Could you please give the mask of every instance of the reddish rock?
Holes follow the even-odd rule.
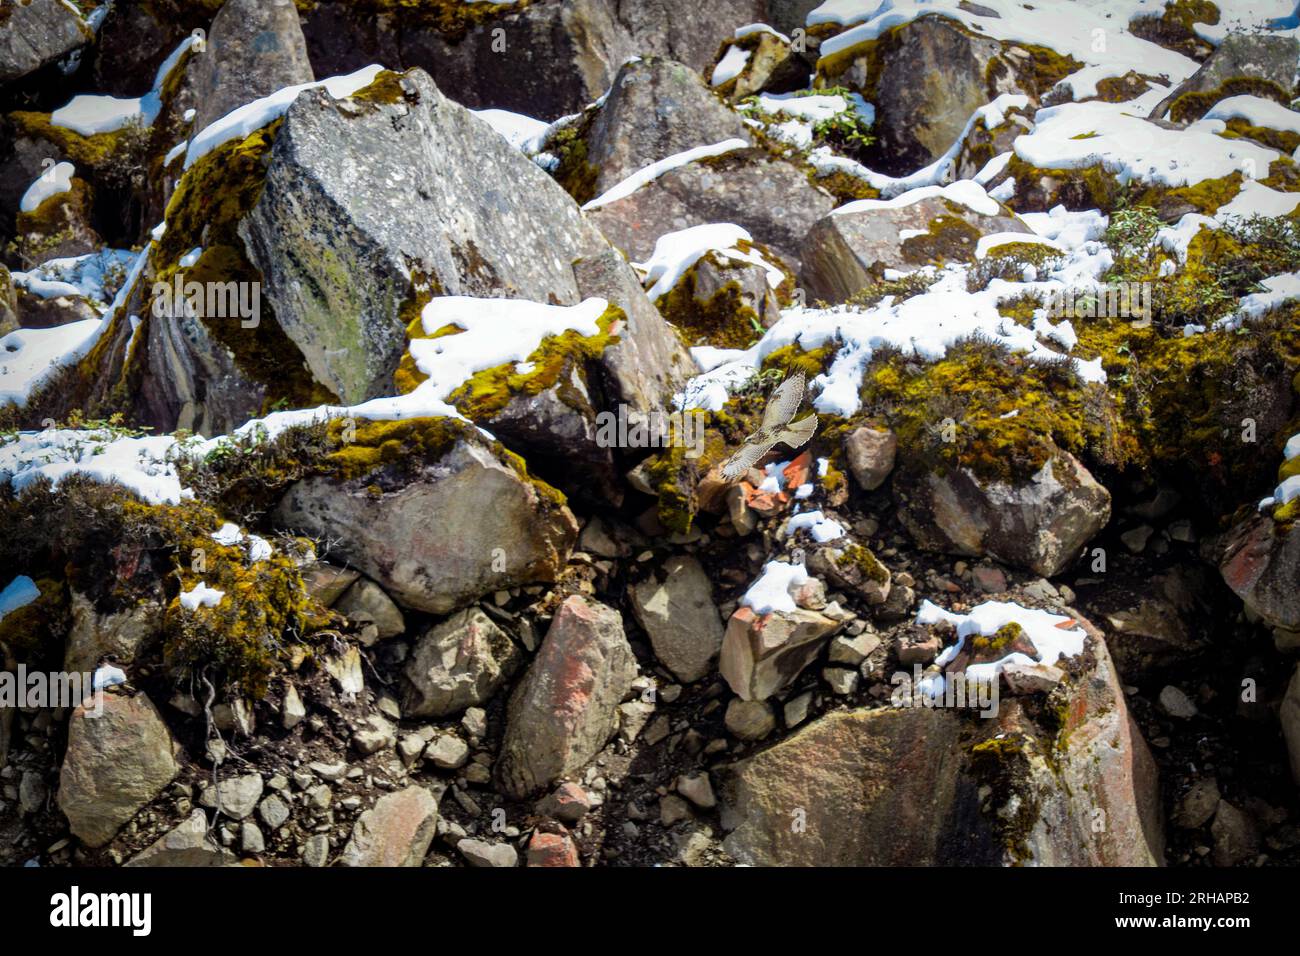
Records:
[[[531,837],[527,850],[527,867],[580,867],[581,863],[576,845],[567,833],[556,833],[537,831]]]
[[[435,834],[438,815],[438,797],[422,786],[410,786],[402,790],[382,796],[371,809],[361,814],[354,827],[352,835],[339,860],[339,865],[353,867],[419,867]]]
[[[618,727],[618,708],[638,670],[618,612],[574,594],[563,602],[525,677],[517,685],[509,702],[506,731],[496,772],[504,791],[518,800],[583,767],[601,750]]]

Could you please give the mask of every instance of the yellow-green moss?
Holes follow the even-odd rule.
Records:
[[[569,381],[571,372],[583,373],[586,363],[595,360],[619,338],[609,330],[625,320],[625,314],[617,306],[610,306],[597,322],[600,333],[594,336],[584,336],[573,330],[545,338],[527,360],[532,367],[528,372],[519,372],[516,363],[507,363],[477,373],[451,393],[448,400],[462,414],[476,422],[487,422],[503,410],[515,397],[536,395],[558,384],[560,398],[573,408],[588,410],[591,404]]]
[[[980,653],[995,654],[1006,649],[1026,635],[1023,629],[1017,622],[1009,622],[1001,627],[991,635],[978,635],[973,638],[971,643],[972,649]]]
[[[1278,130],[1266,127],[1256,126],[1241,118],[1226,120],[1226,130],[1221,134],[1226,138],[1245,138],[1266,147],[1280,151],[1290,156],[1300,144],[1300,134],[1289,130]]]
[[[804,351],[796,342],[775,350],[763,359],[762,366],[763,371],[779,370],[784,378],[799,372],[803,373],[807,380],[823,373],[833,359],[838,349],[838,343],[829,343],[816,349]]]
[[[1194,24],[1201,23],[1213,25],[1220,23],[1220,10],[1211,0],[1173,0],[1167,3],[1159,16],[1147,14],[1134,17],[1128,25],[1129,32],[1141,38],[1188,56],[1203,54],[1208,44],[1197,36]]]
[[[1230,78],[1214,90],[1201,92],[1189,91],[1182,94],[1169,106],[1169,118],[1175,123],[1190,123],[1202,118],[1217,103],[1226,98],[1239,95],[1252,95],[1270,99],[1289,106],[1290,98],[1288,92],[1276,83],[1262,78],[1241,76]]]
[[[865,578],[880,584],[888,583],[891,576],[887,568],[881,563],[870,549],[857,543],[844,549],[834,559],[835,565],[839,568],[854,567],[861,571]]]
[[[100,169],[110,165],[133,137],[138,137],[142,134],[141,127],[128,125],[116,131],[96,134],[88,137],[51,122],[51,114],[25,111],[18,111],[8,115],[18,133],[42,140],[54,146],[79,168]]]
[[[261,282],[262,276],[247,259],[237,226],[260,199],[271,148],[282,121],[277,121],[241,140],[233,140],[208,153],[186,171],[168,204],[165,216],[166,230],[151,254],[156,281],[170,284],[178,271],[186,282]],[[312,407],[337,401],[337,397],[313,379],[300,357],[299,351],[270,314],[270,304],[262,298],[260,322],[254,328],[245,328],[242,322],[223,318],[204,319],[204,325],[213,338],[230,351],[241,371],[268,390],[263,414],[279,407]],[[192,266],[182,269],[180,259],[195,247],[203,247],[201,258]],[[146,307],[146,321],[157,321]]]
[[[580,206],[595,198],[599,168],[589,162],[585,124],[575,124],[556,131],[546,143],[546,150],[558,158],[558,164],[552,173],[555,179]]]
[[[982,232],[958,214],[939,215],[929,223],[925,234],[909,236],[901,244],[900,249],[903,260],[915,265],[943,265],[949,262],[973,261],[976,247]]]
[[[706,299],[697,298],[698,264],[689,269],[671,290],[660,297],[656,304],[661,314],[686,336],[691,345],[711,345],[724,348],[747,348],[762,332],[757,313],[745,302],[739,281],[728,282]]]
[[[431,27],[453,42],[457,42],[473,29],[525,9],[534,0],[515,0],[507,3],[469,2],[462,0],[342,0],[341,5],[347,5],[366,18],[384,14],[394,18],[400,23]],[[317,4],[317,0],[297,0],[300,9],[313,9]]]

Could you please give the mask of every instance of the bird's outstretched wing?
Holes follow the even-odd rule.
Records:
[[[746,439],[745,443],[731,456],[723,462],[720,474],[725,481],[735,481],[741,478],[767,454],[776,443],[776,438],[767,438],[765,432],[761,430]]]
[[[808,443],[813,437],[817,428],[818,420],[816,415],[812,414],[783,428],[775,437],[777,442],[784,443],[792,449],[797,449]]]
[[[774,391],[768,401],[763,415],[762,426],[764,430],[778,428],[788,423],[798,410],[803,399],[805,388],[805,374],[801,371],[783,381]]]

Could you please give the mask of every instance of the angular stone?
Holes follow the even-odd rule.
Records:
[[[467,4],[418,3],[404,5],[401,16],[375,16],[372,8],[346,0],[321,0],[303,14],[303,27],[318,76],[350,72],[374,62],[425,69],[462,104],[473,109],[497,108],[549,120],[577,112],[606,91],[621,62],[646,47],[634,44],[608,0],[568,0],[564,2],[535,2],[525,5],[479,3],[485,14]],[[463,27],[446,20],[453,7],[470,10]]]
[[[406,691],[402,705],[408,716],[444,717],[487,702],[517,669],[524,656],[518,645],[481,610],[475,607],[460,612],[433,627],[418,640],[404,669]]]
[[[656,656],[679,680],[689,683],[705,676],[722,645],[724,629],[713,598],[710,579],[696,559],[686,556],[675,556],[663,564],[664,579],[660,581],[654,575],[631,587],[632,606],[639,622],[648,634]]]
[[[1253,80],[1249,92],[1275,99],[1283,105],[1288,105],[1295,86],[1295,65],[1300,56],[1300,42],[1295,37],[1254,33],[1231,33],[1223,39],[1197,71],[1176,87],[1148,114],[1151,119],[1160,119],[1168,113],[1173,121],[1185,123],[1200,119],[1218,99],[1246,91],[1230,85],[1231,81]],[[1179,100],[1188,94],[1198,94],[1180,104]]]
[[[336,550],[407,607],[444,615],[490,592],[528,583],[552,581],[563,567],[577,535],[577,523],[566,507],[538,491],[545,488],[523,477],[508,461],[503,463],[483,440],[467,431],[446,452],[390,483],[381,472],[346,481],[318,476],[292,485],[275,514],[279,524],[336,540]],[[375,498],[367,491],[379,480],[389,484],[387,493]]]
[[[861,427],[856,429],[845,438],[844,446],[851,473],[862,490],[872,491],[880,487],[893,470],[897,445],[897,439],[891,430]]]
[[[242,820],[252,814],[261,798],[263,791],[263,780],[259,773],[254,772],[221,780],[215,785],[207,785],[200,795],[199,804],[212,810],[220,807],[220,812],[225,816],[235,820]]]
[[[575,595],[562,603],[532,664],[510,697],[506,729],[496,769],[497,777],[506,793],[520,799],[581,768],[601,750],[617,728],[619,704],[629,691],[638,668],[625,636],[618,612]]]
[[[732,615],[725,633],[720,656],[719,669],[733,691],[744,700],[762,700],[783,690],[814,660],[825,642],[839,627],[838,623],[817,612],[800,609],[791,612],[777,611],[760,617],[747,607],[741,607]]]
[[[403,789],[380,797],[372,808],[362,813],[354,826],[352,834],[339,859],[339,865],[349,867],[419,867],[423,860],[436,833],[439,797],[423,786],[409,786]]]
[[[1300,786],[1300,666],[1296,667],[1279,710],[1279,718],[1287,747],[1292,775],[1296,783]]]
[[[734,223],[746,229],[755,241],[769,248],[785,263],[798,272],[803,241],[809,230],[836,207],[836,199],[810,182],[805,172],[795,165],[756,147],[731,151],[705,163],[695,162],[672,170],[628,196],[586,213],[611,243],[635,261],[646,261],[653,253],[657,239],[666,233],[709,223]]]
[[[591,809],[591,802],[585,791],[576,783],[563,783],[554,792],[536,803],[536,810],[539,815],[552,817],[560,822],[570,825],[578,823]]]
[[[776,718],[772,707],[763,700],[745,700],[738,697],[729,703],[723,720],[728,731],[739,739],[747,741],[761,740],[776,728]]]
[[[238,861],[234,855],[224,849],[214,840],[209,832],[206,816],[201,809],[195,809],[186,820],[128,861],[124,865],[128,867],[200,867],[238,865]]]
[[[97,716],[83,705],[74,710],[68,724],[68,744],[61,771],[58,804],[69,820],[70,831],[88,847],[101,847],[110,841],[121,827],[156,796],[179,773],[176,744],[154,705],[144,693],[128,696],[110,692],[102,697],[103,712]]]
[[[1006,232],[1029,234],[1029,228],[1017,217],[1005,214],[985,215],[943,197],[933,196],[898,205],[868,201],[841,207],[818,221],[808,232],[801,248],[802,269],[799,277],[809,296],[840,304],[880,278],[887,269],[910,271],[926,265],[953,262],[974,262],[978,240],[982,235]]]
[[[1268,516],[1253,515],[1226,534],[1220,570],[1224,580],[1250,610],[1271,626],[1287,630],[1300,630],[1300,588],[1295,585],[1300,579],[1300,532],[1294,524],[1289,526],[1279,525]]]
[[[23,3],[9,2],[0,21],[0,85],[21,78],[83,46],[94,38],[94,33],[78,14],[73,6],[60,0],[33,0]]]
[[[503,296],[567,305],[579,302],[572,261],[602,251],[606,246],[561,187],[483,121],[443,96],[423,70],[402,75],[397,102],[336,100],[322,90],[300,94],[279,128],[259,202],[240,226],[250,259],[263,275],[264,291],[279,324],[299,348],[315,378],[347,404],[393,393],[393,376],[406,350],[405,304],[435,288],[444,295]]]
[[[512,868],[518,864],[518,854],[514,847],[507,843],[496,843],[475,839],[461,839],[456,847],[471,867],[502,868]]]
[[[581,865],[576,845],[567,833],[555,833],[536,830],[530,839],[527,850],[526,865],[530,867],[577,867]]]
[[[601,195],[645,167],[670,156],[731,139],[752,140],[742,118],[719,101],[694,69],[663,57],[641,57],[624,65],[615,79],[609,95],[596,112],[586,136],[587,162],[596,168],[595,195]]]
[[[383,640],[402,634],[405,630],[405,621],[401,611],[382,589],[372,581],[364,579],[354,583],[335,605],[335,609],[357,622],[371,622],[376,625],[379,639]]]
[[[192,128],[197,133],[238,107],[284,88],[313,81],[314,77],[295,5],[257,0],[226,0],[212,21],[206,40],[207,49],[193,59],[192,78],[197,111]]]
[[[1043,756],[1054,751],[1055,728],[1038,727],[1014,699],[1002,701],[996,728],[948,709],[890,708],[831,711],[771,748],[715,770],[723,827],[731,831],[723,846],[736,861],[753,865],[986,865],[1018,863],[1033,865],[1157,865],[1163,853],[1159,790],[1151,757],[1134,729],[1100,635],[1089,626],[1096,668],[1071,688],[1068,707],[1069,747],[1051,763]],[[993,791],[1006,816],[980,811],[982,781],[1012,772],[1011,791]],[[1000,730],[1022,736],[1014,749],[1005,752],[961,743],[969,729],[991,738]],[[1105,830],[1094,827],[1098,808],[1105,814]]]
[[[156,602],[146,601],[119,612],[103,614],[97,613],[91,601],[84,595],[74,589],[71,593],[72,622],[67,639],[64,661],[65,671],[81,673],[91,672],[105,655],[113,655],[119,666],[128,666],[134,662],[137,653],[161,633],[163,610]]]
[[[1110,514],[1110,495],[1075,458],[1060,450],[1031,479],[1017,484],[981,480],[966,468],[951,469],[942,475],[931,471],[915,482],[894,482],[894,494],[903,523],[919,547],[963,555],[988,557],[1050,578],[1069,566],[1092,537],[1106,525]]]
[[[580,296],[602,298],[621,309],[626,317],[624,325],[610,331],[619,335],[619,341],[604,350],[598,361],[611,398],[626,404],[631,412],[649,413],[669,407],[670,398],[698,369],[674,329],[650,302],[628,261],[615,249],[608,248],[597,254],[576,260],[572,266]]]

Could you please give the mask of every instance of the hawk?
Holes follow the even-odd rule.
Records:
[[[784,444],[796,450],[812,439],[817,427],[817,416],[813,414],[791,424],[791,420],[800,408],[805,390],[805,375],[801,371],[783,381],[772,393],[765,408],[761,425],[755,432],[746,438],[741,447],[721,465],[721,477],[727,481],[736,481],[755,465],[777,444]]]

